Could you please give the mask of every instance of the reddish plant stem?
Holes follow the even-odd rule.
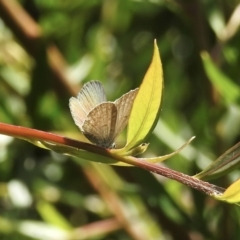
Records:
[[[139,160],[134,163],[134,166],[137,166],[150,171],[166,177],[177,181],[183,184],[202,192],[208,195],[218,194],[222,194],[225,190],[225,189],[209,183],[182,173],[157,164],[153,164],[137,159]]]
[[[82,149],[118,160],[141,168],[166,177],[177,181],[183,184],[196,189],[208,195],[218,194],[222,194],[225,189],[209,183],[187,175],[165,167],[155,164],[149,163],[145,160],[140,159],[133,157],[126,157],[114,154],[110,150],[106,149],[90,144],[72,139],[68,138],[55,134],[37,130],[3,123],[0,123],[0,133],[3,134],[8,135],[26,140],[47,141],[55,143],[69,146],[77,148]]]
[[[91,238],[97,237],[102,234],[108,234],[112,232],[114,232],[121,229],[122,227],[118,220],[115,218],[108,218],[110,219],[106,219],[92,223],[81,226],[77,228],[73,231],[73,239],[80,239],[84,237],[82,236],[87,236],[87,238]]]
[[[109,156],[109,150],[104,148],[99,147],[95,145],[84,142],[69,138],[56,134],[42,131],[25,127],[12,125],[0,122],[0,134],[2,134],[22,139],[31,141],[35,140],[36,141],[46,141],[54,143],[73,147],[100,154],[104,156]]]

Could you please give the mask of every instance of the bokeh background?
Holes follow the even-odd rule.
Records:
[[[144,156],[157,156],[170,153],[192,136],[197,136],[188,148],[173,158],[163,163],[172,169],[191,175],[196,174],[240,140],[240,73],[239,69],[240,59],[240,6],[237,0],[199,1],[174,0],[170,1],[158,0],[147,1],[135,0],[124,1],[118,0],[74,0],[70,1],[46,0],[0,0],[0,122],[39,129],[44,131],[55,132],[81,140],[82,136],[72,120],[68,105],[69,97],[76,95],[84,82],[94,79],[100,80],[104,85],[109,100],[114,100],[126,92],[140,85],[152,57],[154,38],[159,46],[164,73],[164,89],[162,107],[159,123],[147,141],[151,144]],[[10,240],[40,239],[49,240],[101,239],[112,240],[181,239],[188,240],[240,239],[240,207],[219,202],[192,189],[176,182],[137,168],[115,167],[71,158],[38,148],[27,142],[0,135],[0,238]],[[240,171],[236,171],[212,182],[222,187],[226,187],[239,177]],[[124,132],[118,139],[118,145],[124,144]]]

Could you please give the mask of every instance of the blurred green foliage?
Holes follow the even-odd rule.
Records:
[[[239,90],[240,81],[239,72],[240,55],[239,44],[240,32],[237,27],[240,21],[238,15],[234,24],[229,20],[236,9],[239,8],[238,1],[163,1],[79,0],[66,1],[48,0],[21,0],[21,6],[42,27],[42,42],[34,56],[30,56],[22,43],[17,37],[17,30],[6,25],[0,14],[0,121],[52,132],[60,132],[64,135],[81,139],[81,135],[71,118],[68,106],[68,100],[72,94],[58,78],[52,74],[47,58],[47,48],[55,43],[67,64],[62,70],[68,84],[76,87],[76,93],[82,83],[96,78],[102,82],[111,101],[129,90],[139,86],[151,60],[154,39],[156,38],[160,51],[164,73],[164,90],[160,122],[149,139],[150,145],[146,155],[151,156],[163,155],[179,147],[184,140],[196,135],[196,139],[185,151],[164,163],[169,167],[192,176],[240,140],[240,93],[236,90],[231,101],[224,101],[232,95],[227,91],[220,91],[222,84],[234,86]],[[24,141],[16,140],[0,135],[0,239],[162,239],[240,239],[240,211],[238,207],[219,202],[192,189],[175,182],[136,168],[112,167],[73,159],[40,149]],[[239,170],[213,183],[225,187],[238,178]],[[101,220],[123,219],[116,229],[110,225],[100,225]],[[83,227],[91,223],[96,223],[87,231],[77,232],[77,228]],[[207,52],[212,59],[201,58],[202,51]],[[124,134],[119,137],[119,144],[124,141]]]

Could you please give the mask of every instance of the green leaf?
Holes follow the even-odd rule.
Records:
[[[40,145],[38,140],[38,144],[37,146],[47,149],[51,150],[58,153],[74,157],[96,162],[101,163],[108,164],[121,165],[121,162],[119,162],[116,160],[99,154],[87,151],[81,150],[81,149],[66,145],[57,144],[50,142],[44,141],[40,141],[41,144]],[[32,143],[36,145],[36,144],[32,142]]]
[[[171,153],[163,156],[160,156],[152,158],[147,158],[143,159],[143,158],[140,160],[144,160],[150,163],[158,163],[166,160],[172,157],[178,153],[185,148],[188,144],[189,146],[190,142],[196,137],[193,137],[190,139],[178,149]]]
[[[155,40],[154,45],[154,49],[153,58],[151,63],[144,78],[134,102],[133,106],[129,120],[127,136],[127,143],[124,149],[127,150],[131,149],[137,146],[142,143],[147,136],[152,131],[156,124],[158,119],[160,110],[162,94],[163,84],[163,75],[161,62],[159,53],[157,45]]]
[[[230,172],[234,169],[239,168],[240,164],[240,142],[238,143],[228,150],[212,163],[205,169],[201,172],[194,176],[195,177],[201,179],[207,180],[217,178],[221,176],[225,175]]]
[[[145,152],[147,149],[149,145],[149,143],[143,143],[139,145],[138,146],[131,149],[129,150],[124,149],[126,148],[114,149],[110,149],[110,151],[111,153],[123,156],[134,156],[139,155]]]
[[[218,200],[224,201],[230,203],[240,203],[240,179],[239,179],[236,181],[228,187],[222,195],[214,195],[214,199],[215,198]]]
[[[39,213],[41,216],[45,221],[46,222],[61,228],[67,230],[71,230],[72,228],[70,224],[57,210],[53,205],[47,202],[42,200],[37,203],[37,209]]]
[[[240,87],[236,84],[229,78],[220,71],[215,65],[207,52],[202,52],[201,56],[203,61],[204,67],[208,77],[214,86],[217,90],[228,103],[236,102],[236,101],[240,96]]]

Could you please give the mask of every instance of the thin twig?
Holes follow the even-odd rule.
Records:
[[[141,168],[177,181],[183,184],[196,189],[208,195],[218,194],[222,194],[225,189],[201,180],[162,166],[157,164],[148,163],[147,161],[140,158],[131,157],[127,156],[123,156],[112,153],[111,150],[99,147],[95,145],[90,144],[72,139],[68,138],[55,134],[37,130],[8,124],[0,123],[0,133],[12,136],[26,140],[44,141],[48,141],[56,144],[60,144],[76,148],[81,149],[114,159],[131,165],[136,166]]]

